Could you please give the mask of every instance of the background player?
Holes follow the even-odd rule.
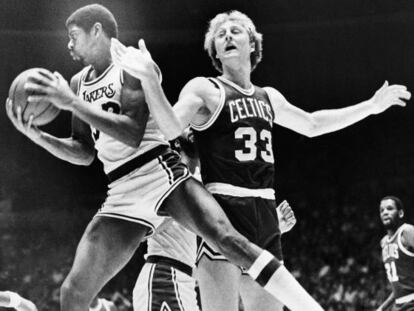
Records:
[[[77,165],[88,165],[94,160],[95,148],[110,182],[108,195],[102,207],[89,224],[78,246],[73,265],[61,288],[61,310],[86,311],[93,298],[101,289],[128,261],[142,240],[153,232],[163,220],[165,215],[169,215],[185,226],[204,238],[234,263],[249,268],[249,274],[271,293],[282,300],[293,310],[322,310],[319,306],[272,254],[255,245],[235,230],[221,208],[214,199],[198,182],[191,178],[185,165],[180,162],[179,154],[168,149],[168,144],[149,114],[144,94],[139,82],[112,64],[110,52],[110,39],[117,37],[117,25],[112,13],[102,6],[96,4],[83,7],[71,14],[66,23],[69,36],[68,47],[73,58],[82,62],[87,66],[71,80],[71,88],[61,74],[42,69],[30,76],[30,82],[25,84],[26,91],[33,93],[26,99],[33,104],[45,100],[59,108],[71,112],[73,116],[73,132],[70,138],[58,138],[31,126],[33,116],[24,125],[21,108],[14,116],[11,100],[7,104],[7,113],[16,128],[36,143],[57,157]]]
[[[133,293],[133,301],[134,311],[152,311],[165,310],[178,311],[182,310],[195,311],[199,311],[196,294],[196,283],[193,277],[193,269],[195,265],[197,247],[196,242],[196,235],[182,226],[172,219],[166,219],[162,225],[157,229],[156,233],[147,240],[148,244],[147,254],[145,255],[146,261],[139,274]],[[187,130],[181,136],[174,141],[173,146],[175,150],[179,151],[183,162],[187,165],[190,171],[196,179],[200,180],[199,165],[198,156],[192,140],[193,140],[191,131]]]
[[[262,37],[248,17],[240,12],[233,11],[217,15],[211,22],[205,37],[205,47],[215,67],[222,74],[217,78],[197,77],[186,84],[180,94],[179,99],[172,110],[154,71],[154,63],[143,41],[139,41],[139,50],[129,47],[127,48],[114,39],[112,43],[112,53],[114,61],[126,71],[141,80],[142,84],[151,113],[166,137],[172,139],[178,136],[189,123],[193,127],[200,156],[202,178],[208,190],[212,193],[225,211],[235,228],[250,240],[267,249],[278,258],[282,259],[280,238],[275,211],[274,178],[274,163],[272,141],[272,130],[274,123],[288,128],[309,137],[313,137],[342,129],[371,115],[380,113],[394,105],[406,106],[403,99],[410,99],[410,94],[404,86],[384,84],[371,99],[352,106],[340,109],[325,110],[308,113],[292,105],[274,87],[261,88],[253,85],[251,81],[251,72],[262,59]],[[200,261],[198,272],[203,309],[208,311],[213,310],[237,310],[241,275],[239,268],[227,262],[210,260],[205,256]],[[258,309],[259,297],[256,304],[248,304]],[[211,252],[218,253],[214,249],[210,247]],[[225,296],[219,295],[225,291]]]
[[[33,302],[20,296],[20,295],[14,292],[8,291],[0,291],[0,307],[11,308],[13,308],[18,311],[37,311],[37,309]]]
[[[414,311],[414,225],[404,223],[404,208],[400,199],[394,196],[386,196],[381,200],[379,209],[381,220],[388,234],[381,239],[382,259],[384,263],[386,274],[392,288],[392,293],[380,306],[376,311],[390,310],[393,304],[396,304],[393,310],[404,311]]]

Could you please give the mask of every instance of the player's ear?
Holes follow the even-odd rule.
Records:
[[[102,25],[100,22],[96,22],[92,27],[92,34],[96,36],[100,35],[101,34],[103,30]]]
[[[404,216],[404,210],[401,210],[398,212],[399,218],[403,218]]]
[[[251,50],[251,52],[254,52],[255,50],[255,43],[253,40],[250,44]]]

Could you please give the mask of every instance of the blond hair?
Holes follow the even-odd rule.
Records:
[[[229,21],[233,21],[237,22],[246,29],[249,35],[251,44],[254,43],[254,50],[250,55],[251,67],[251,71],[253,71],[261,60],[262,58],[262,34],[257,31],[255,26],[251,19],[246,15],[238,11],[235,10],[227,12],[218,14],[214,18],[210,20],[208,29],[205,35],[204,48],[208,53],[212,61],[214,67],[220,72],[222,72],[222,64],[220,60],[216,57],[217,53],[214,42],[214,37],[217,30],[224,22]]]

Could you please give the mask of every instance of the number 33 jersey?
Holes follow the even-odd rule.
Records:
[[[274,160],[272,146],[272,131],[275,112],[265,90],[253,85],[248,89],[244,89],[229,80],[220,77],[208,79],[220,90],[220,103],[207,122],[201,126],[192,124],[194,131],[194,136],[199,152],[201,166],[202,180],[211,192],[239,196],[248,196],[249,189],[261,189],[266,192],[260,196],[274,200]],[[222,188],[218,192],[216,187]]]
[[[108,173],[137,156],[161,144],[167,144],[157,125],[150,114],[140,146],[136,148],[129,146],[91,126],[92,135],[95,142],[95,148],[97,151],[97,155],[103,164],[105,173]],[[89,81],[87,78],[92,69],[91,65],[86,67],[81,72],[78,87],[78,96],[83,100],[106,111],[116,114],[122,113],[121,94],[123,83],[123,78],[122,69],[112,64],[98,77]]]
[[[382,257],[388,279],[391,284],[392,289],[395,295],[396,302],[398,305],[400,301],[404,302],[404,297],[414,295],[414,253],[409,251],[401,242],[401,236],[407,224],[402,224],[392,237],[386,236],[381,240]]]

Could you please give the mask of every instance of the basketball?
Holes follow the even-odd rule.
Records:
[[[24,90],[24,84],[28,81],[28,76],[41,68],[32,68],[22,72],[15,78],[10,87],[8,97],[12,100],[13,106],[13,111],[16,116],[17,108],[20,104],[22,113],[22,118],[23,122],[28,122],[30,115],[33,115],[33,125],[38,126],[44,125],[50,122],[56,118],[60,111],[59,109],[49,102],[30,103],[27,101],[27,97],[36,93]]]

